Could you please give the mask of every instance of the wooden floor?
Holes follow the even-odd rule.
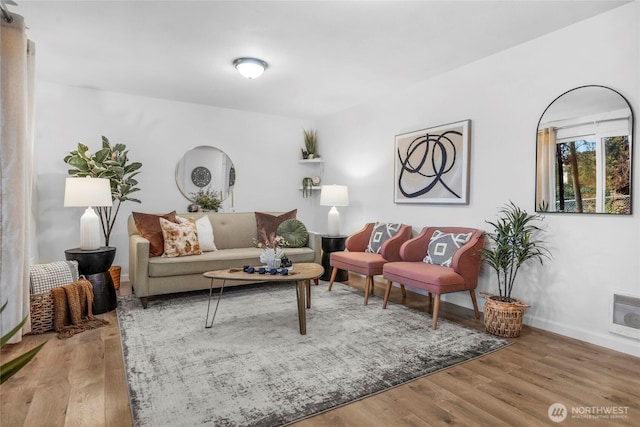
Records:
[[[297,427],[332,426],[419,426],[442,425],[477,426],[539,426],[543,425],[582,426],[640,426],[640,359],[579,341],[525,326],[521,336],[511,346],[480,358],[414,381],[404,385],[297,423]],[[52,333],[25,337],[22,344],[3,347],[0,354],[3,362],[45,340],[49,342],[32,362],[0,387],[0,426],[108,426],[127,427],[132,423],[116,316],[114,311],[98,316],[112,321],[110,326],[82,333],[66,340],[60,340]],[[481,321],[475,319],[471,310],[443,302],[440,309],[441,317],[482,330]],[[552,423],[547,412],[552,403],[563,403],[569,412],[563,423]],[[429,310],[427,297],[409,292],[405,304],[420,310]],[[391,301],[402,303],[400,293],[394,288]],[[357,277],[351,279],[351,285],[362,288],[363,282]],[[382,284],[376,283],[375,295],[383,295]],[[121,293],[131,292],[124,282]],[[369,304],[381,304],[381,300],[373,299]],[[595,415],[588,419],[588,411]],[[604,415],[613,411],[618,415]]]

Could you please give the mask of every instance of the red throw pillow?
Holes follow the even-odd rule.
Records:
[[[136,212],[132,212],[135,223],[138,230],[143,237],[148,240],[150,244],[149,249],[149,257],[160,256],[164,253],[164,239],[159,219],[162,218],[172,222],[177,223],[176,215],[176,211],[173,211],[164,215],[149,214]]]
[[[286,220],[291,219],[296,219],[297,209],[295,209],[277,216],[271,214],[259,212],[255,212],[257,228],[257,238],[259,242],[265,244],[265,243],[271,247],[276,236],[276,232],[279,225]]]

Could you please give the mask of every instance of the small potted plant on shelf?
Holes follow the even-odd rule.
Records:
[[[301,152],[303,152],[303,159],[306,151],[306,159],[312,159],[320,157],[317,151],[317,130],[303,130],[304,135],[304,139],[305,149]]]
[[[222,202],[219,197],[219,193],[216,191],[211,189],[211,186],[208,186],[207,189],[200,188],[197,192],[190,194],[193,198],[193,202],[198,206],[204,211],[209,211],[218,212]]]
[[[540,214],[530,214],[517,206],[512,201],[499,210],[499,215],[496,221],[485,221],[493,227],[493,232],[486,233],[489,245],[481,250],[484,260],[497,274],[498,288],[498,296],[484,293],[479,294],[487,299],[484,308],[484,321],[486,330],[491,334],[507,337],[516,337],[520,335],[524,310],[530,306],[511,296],[518,270],[525,264],[532,260],[538,260],[542,265],[545,258],[550,259],[550,251],[544,247],[544,242],[540,237],[544,230],[535,223],[544,219]]]

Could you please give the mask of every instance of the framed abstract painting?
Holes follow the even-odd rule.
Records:
[[[394,203],[461,204],[469,204],[469,168],[471,119],[458,122],[402,134],[395,136],[394,185]]]

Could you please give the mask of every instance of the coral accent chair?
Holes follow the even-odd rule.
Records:
[[[362,229],[350,235],[345,242],[345,251],[334,252],[330,254],[330,263],[332,271],[328,288],[330,292],[339,269],[355,272],[366,276],[365,288],[364,305],[368,304],[369,293],[373,291],[373,277],[376,275],[381,275],[383,271],[383,265],[391,261],[401,261],[399,253],[401,245],[412,237],[412,226],[402,224],[395,235],[389,238],[381,245],[379,253],[366,252],[373,231],[377,223],[367,223]]]
[[[480,318],[475,292],[482,263],[482,257],[481,250],[485,244],[484,231],[472,228],[452,227],[425,227],[419,235],[403,244],[400,250],[402,261],[385,264],[383,268],[383,277],[388,281],[382,308],[386,308],[390,292],[393,282],[403,285],[428,291],[431,302],[433,293],[436,301],[433,305],[433,328],[436,330],[440,300],[440,295],[453,292],[468,291],[471,297],[476,318]],[[468,241],[460,246],[445,265],[433,264],[422,261],[427,255],[431,240],[436,230],[455,235],[472,233]],[[439,252],[434,245],[433,252]]]

